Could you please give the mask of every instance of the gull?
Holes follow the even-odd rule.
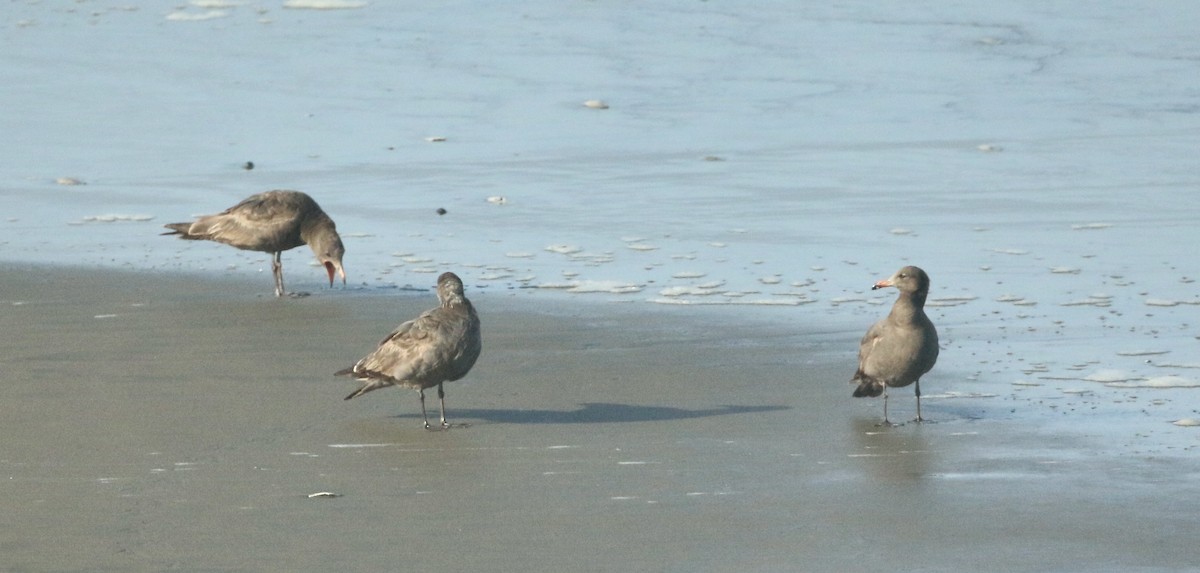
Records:
[[[438,278],[437,293],[440,305],[399,326],[379,343],[378,347],[351,367],[339,371],[334,374],[351,376],[362,382],[362,386],[344,398],[348,400],[388,385],[418,390],[425,429],[432,429],[426,413],[424,390],[437,385],[441,411],[441,430],[451,427],[446,420],[443,383],[461,379],[470,371],[481,352],[482,344],[479,318],[472,304],[465,296],[461,279],[452,272],[445,272]]]
[[[192,222],[164,224],[171,232],[161,234],[188,240],[209,240],[229,245],[240,249],[272,253],[276,296],[281,297],[285,293],[283,281],[281,255],[283,251],[307,244],[325,268],[332,287],[335,273],[340,274],[344,285],[346,280],[342,260],[345,250],[334,222],[309,195],[298,191],[275,190],[253,195],[218,214],[202,216]]]
[[[871,290],[893,286],[899,290],[899,295],[888,316],[874,324],[860,341],[858,368],[850,383],[857,384],[853,397],[867,397],[884,396],[884,425],[891,425],[887,415],[887,387],[897,388],[915,384],[917,422],[923,421],[921,415],[919,378],[935,366],[939,351],[937,330],[923,310],[931,282],[926,272],[915,266],[905,266],[887,279],[877,282]]]

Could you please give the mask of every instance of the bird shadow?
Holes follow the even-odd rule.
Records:
[[[689,409],[665,406],[654,406],[608,403],[582,403],[579,408],[568,411],[540,409],[448,409],[448,416],[457,419],[475,419],[495,423],[530,424],[576,424],[644,422],[677,420],[784,410],[791,407],[775,405],[747,406],[724,405],[711,408]],[[400,418],[409,418],[415,415],[402,414],[393,417]]]

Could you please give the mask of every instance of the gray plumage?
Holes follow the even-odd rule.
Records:
[[[884,396],[884,424],[890,424],[887,415],[887,387],[904,387],[914,383],[917,406],[917,421],[921,421],[919,378],[935,366],[939,351],[937,331],[923,309],[930,286],[930,278],[921,268],[906,265],[888,279],[877,282],[872,289],[895,287],[900,293],[888,316],[874,324],[861,340],[859,352],[859,367],[850,383],[858,385],[853,393],[854,397]]]
[[[426,415],[424,389],[437,386],[441,410],[441,428],[449,427],[446,421],[443,383],[461,379],[470,371],[482,350],[480,321],[474,307],[465,296],[462,282],[455,273],[447,272],[439,276],[437,289],[440,306],[425,312],[415,319],[403,323],[381,341],[377,348],[354,365],[334,374],[356,377],[363,385],[344,399],[349,400],[371,391],[390,386],[396,386],[418,390],[425,427],[432,430]]]
[[[218,214],[203,216],[192,222],[164,224],[171,232],[162,234],[176,236],[188,240],[209,240],[229,245],[240,249],[272,253],[276,296],[284,296],[281,255],[283,251],[307,244],[325,268],[332,287],[335,273],[340,274],[344,285],[346,280],[342,260],[345,250],[334,222],[309,195],[298,191],[274,190],[250,196],[234,206]]]

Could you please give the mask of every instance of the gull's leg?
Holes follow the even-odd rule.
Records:
[[[445,403],[444,399],[445,395],[443,388],[443,384],[439,382],[438,387],[438,395],[440,403],[441,413],[440,417],[441,425],[443,429],[450,427],[446,419],[446,414]]]
[[[884,412],[884,420],[882,425],[887,426],[892,426],[888,418],[888,387],[886,383],[883,386]]]
[[[272,267],[275,281],[275,293],[277,297],[282,297],[285,293],[283,281],[281,257],[281,252],[277,250],[274,254]]]
[[[419,396],[422,413],[424,421],[424,426],[427,430],[432,428],[428,421],[426,412],[425,403],[425,397],[423,389],[418,389]]]
[[[916,400],[917,416],[914,421],[918,422],[922,422],[923,418],[921,414],[921,393],[919,385],[919,378],[915,383],[915,392]]]

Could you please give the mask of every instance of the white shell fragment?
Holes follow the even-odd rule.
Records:
[[[590,99],[583,103],[584,106],[593,109],[607,109],[609,108],[608,104],[601,100],[594,99]]]
[[[321,491],[323,492],[319,492],[308,494],[307,498],[333,498],[340,497],[340,495],[335,493],[326,491]]]

